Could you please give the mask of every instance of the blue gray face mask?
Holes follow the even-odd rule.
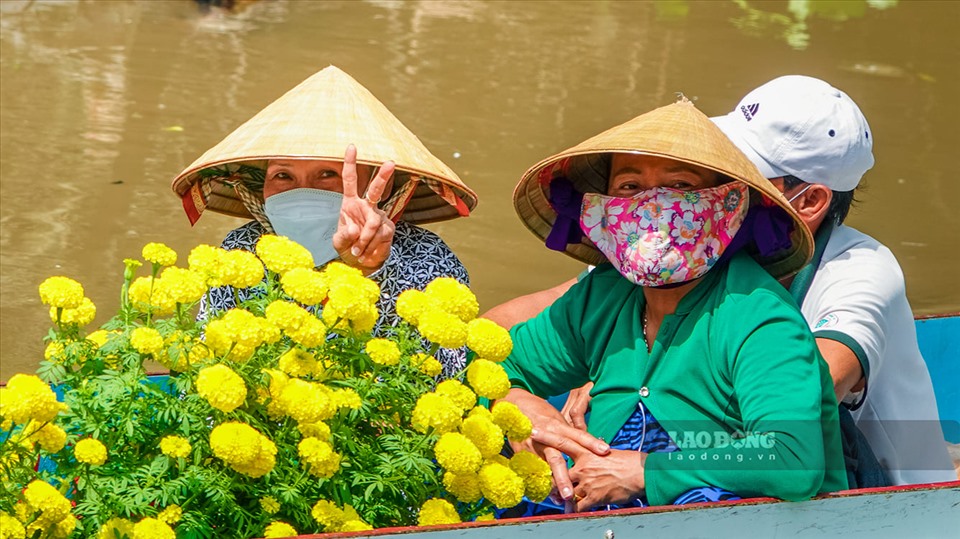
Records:
[[[337,227],[343,197],[341,193],[309,188],[297,188],[273,195],[264,201],[264,212],[278,235],[285,236],[302,245],[311,252],[316,266],[323,265],[339,256],[333,246],[332,239]]]

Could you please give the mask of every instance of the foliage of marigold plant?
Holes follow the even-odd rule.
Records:
[[[188,538],[281,536],[286,534],[365,530],[383,526],[426,525],[488,518],[494,508],[517,504],[522,495],[541,500],[550,490],[549,466],[530,453],[509,460],[499,454],[506,438],[517,442],[530,434],[530,421],[514,406],[500,402],[491,412],[478,397],[498,398],[506,391],[506,375],[497,363],[510,349],[509,334],[485,322],[473,322],[478,310],[473,292],[451,279],[438,280],[422,291],[405,291],[397,308],[405,322],[373,335],[379,286],[356,270],[336,262],[315,271],[306,250],[284,238],[265,236],[254,255],[200,245],[186,259],[188,268],[176,268],[177,254],[161,243],[148,244],[141,253],[147,263],[127,258],[118,314],[100,328],[87,328],[96,312],[79,283],[61,276],[46,280],[39,291],[55,322],[37,375],[16,374],[0,392],[0,521],[5,533],[18,537]],[[252,298],[227,312],[210,312],[208,320],[195,321],[195,306],[212,285],[254,286]],[[460,346],[473,342],[481,359],[449,381],[436,380],[441,366],[433,356],[440,346]],[[158,363],[170,371],[168,376],[147,376]]]

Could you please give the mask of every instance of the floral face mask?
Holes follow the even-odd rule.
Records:
[[[638,285],[654,287],[685,282],[701,277],[714,265],[729,245],[742,224],[749,205],[748,187],[740,182],[734,181],[717,187],[693,191],[682,191],[661,187],[644,191],[630,198],[615,197],[592,193],[585,194],[582,201],[580,224],[582,230],[605,256],[615,265],[623,276]]]

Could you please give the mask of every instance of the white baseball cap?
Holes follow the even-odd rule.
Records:
[[[734,110],[727,115],[712,118],[713,122],[737,145],[767,178],[792,175],[808,183],[822,184],[835,191],[850,191],[856,188],[864,173],[873,166],[872,133],[864,116],[851,98],[822,80],[805,76],[791,75],[777,78],[755,89],[745,96]]]

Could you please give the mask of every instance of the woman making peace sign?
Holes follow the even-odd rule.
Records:
[[[379,317],[374,334],[398,323],[395,304],[398,293],[411,288],[421,289],[436,277],[452,277],[469,286],[468,274],[460,261],[438,236],[412,223],[431,222],[466,216],[476,206],[477,196],[366,89],[340,69],[330,66],[318,72],[254,116],[198,159],[173,181],[173,190],[182,198],[184,209],[193,224],[205,209],[254,220],[228,233],[221,247],[253,251],[262,234],[273,233],[291,238],[309,249],[318,268],[336,259],[360,270],[380,285]],[[199,317],[235,307],[234,290],[224,287],[211,289],[211,302],[202,301]],[[461,369],[465,358],[461,351],[440,350],[437,355],[447,375]],[[241,302],[250,295],[249,289],[236,291]]]

